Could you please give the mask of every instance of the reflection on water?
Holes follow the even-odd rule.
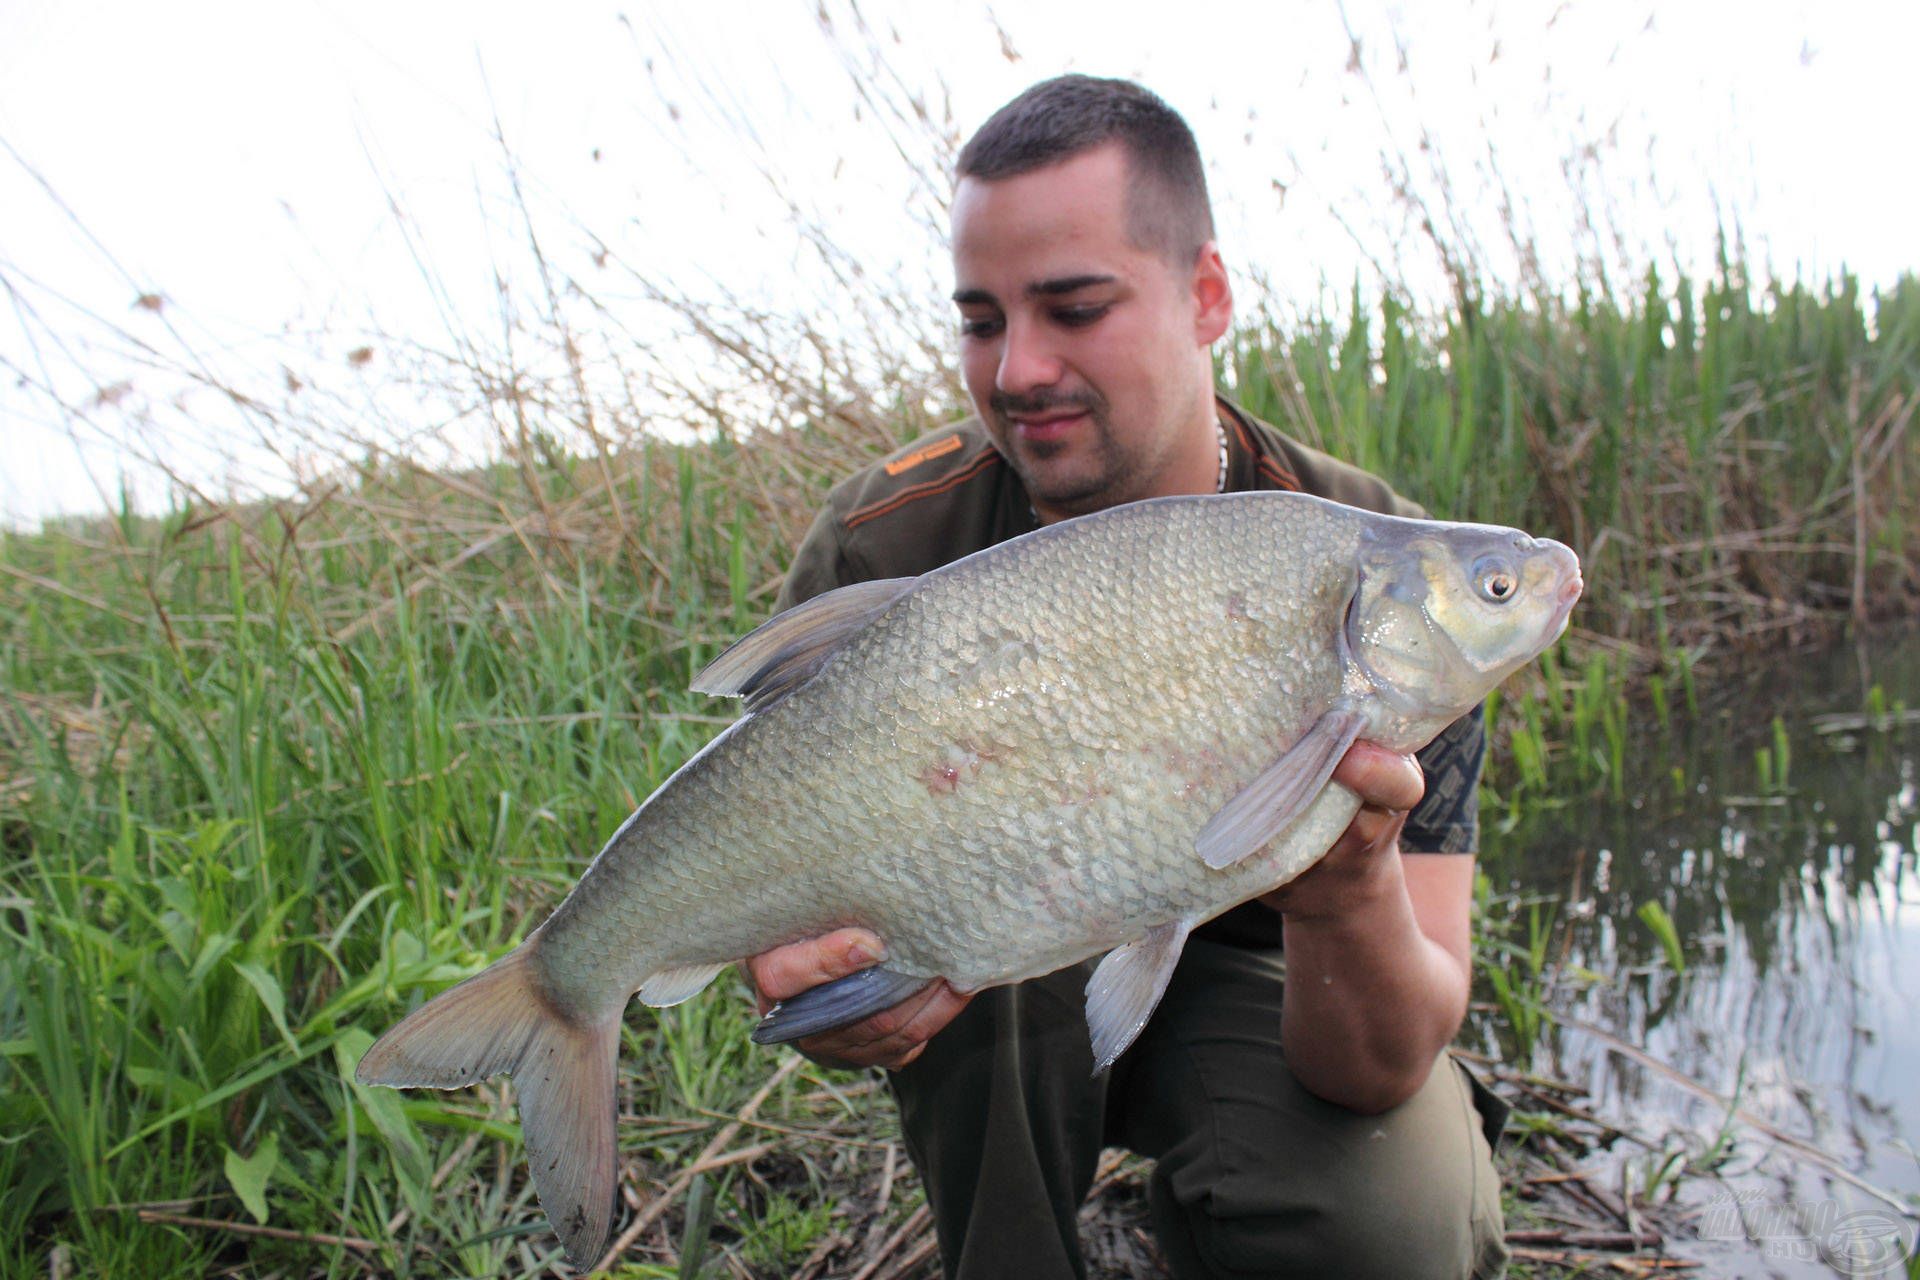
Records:
[[[1488,831],[1486,869],[1497,887],[1560,897],[1550,956],[1562,964],[1549,1004],[1560,1015],[1606,1028],[1782,1130],[1810,1144],[1850,1171],[1920,1207],[1920,879],[1920,724],[1871,729],[1857,724],[1876,683],[1888,708],[1920,708],[1920,634],[1820,658],[1785,657],[1768,677],[1729,691],[1688,723],[1647,727],[1636,739],[1624,801],[1600,795],[1528,815],[1508,834]],[[1774,1228],[1833,1200],[1817,1219],[1823,1229],[1885,1205],[1746,1128],[1735,1128],[1739,1144],[1720,1176],[1689,1183],[1681,1200],[1700,1207],[1701,1232],[1723,1243],[1673,1242],[1716,1274],[1806,1276],[1882,1274],[1820,1261]],[[1594,1109],[1648,1136],[1677,1128],[1698,1155],[1723,1128],[1723,1110],[1565,1024],[1550,1032],[1537,1063],[1543,1070],[1590,1088]],[[1775,1210],[1771,1229],[1749,1214],[1753,1234],[1777,1237],[1767,1246],[1728,1236],[1710,1202],[1727,1197]],[[1689,969],[1676,977],[1637,908],[1651,899],[1662,904],[1678,928]],[[1778,754],[1772,720],[1778,715],[1790,749],[1785,789],[1755,757]],[[1622,1143],[1602,1163],[1631,1166],[1645,1154]]]

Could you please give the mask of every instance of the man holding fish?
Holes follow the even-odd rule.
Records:
[[[511,1075],[534,1189],[573,1265],[600,1258],[616,1207],[618,1052],[630,998],[661,1008],[692,998],[742,956],[770,1008],[751,1034],[839,1063],[888,1067],[952,1277],[1082,1275],[1075,1218],[1104,1143],[1155,1156],[1150,1202],[1164,1251],[1180,1275],[1493,1275],[1505,1261],[1490,1147],[1500,1110],[1443,1051],[1465,1014],[1481,699],[1560,635],[1583,584],[1571,550],[1512,528],[1425,520],[1377,480],[1294,443],[1214,395],[1209,346],[1226,331],[1232,305],[1191,136],[1177,116],[1136,85],[1071,77],[1040,85],[998,113],[963,152],[952,220],[964,373],[980,417],[937,433],[838,486],[795,559],[780,612],[698,673],[694,690],[744,699],[744,713],[641,802],[551,914],[506,956],[414,1009],[361,1056],[360,1083],[447,1089]]]
[[[1499,1190],[1489,1146],[1505,1112],[1445,1051],[1465,1015],[1482,728],[1476,709],[1413,759],[1360,741],[1332,773],[1363,805],[1329,854],[1289,884],[1193,930],[1154,1017],[1110,1069],[1096,1075],[1081,1005],[1093,962],[964,996],[938,980],[888,1010],[797,1043],[822,1063],[887,1067],[936,1220],[948,1278],[1084,1276],[1076,1220],[1103,1145],[1122,1145],[1156,1159],[1149,1197],[1159,1245],[1177,1276],[1483,1276],[1504,1266]],[[1215,394],[1210,346],[1229,330],[1232,300],[1195,143],[1183,120],[1150,92],[1128,83],[1071,75],[1034,86],[989,119],[961,153],[951,217],[962,369],[977,417],[919,441],[839,485],[796,554],[780,607],[862,580],[910,577],[1047,524],[1144,498],[1264,489],[1298,490],[1389,515],[1421,515],[1378,480],[1286,438]],[[767,1006],[865,969],[885,956],[881,938],[852,928],[755,956],[748,969]],[[923,779],[931,790],[961,786],[978,762],[959,758]]]

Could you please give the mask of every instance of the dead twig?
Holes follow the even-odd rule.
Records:
[[[872,1280],[879,1268],[900,1246],[908,1237],[925,1228],[931,1218],[927,1205],[923,1204],[886,1238],[856,1273],[852,1276],[850,1280]]]
[[[301,1243],[348,1248],[364,1252],[376,1251],[380,1246],[373,1241],[357,1237],[308,1232],[226,1220],[212,1219],[144,1209],[137,1211],[137,1218],[143,1222],[213,1230]]]
[[[1611,1052],[1631,1060],[1701,1098],[1710,1101],[1730,1116],[1784,1147],[1792,1157],[1813,1165],[1903,1214],[1912,1214],[1912,1207],[1899,1197],[1867,1181],[1806,1142],[1780,1129],[1673,1067],[1600,1027],[1580,1020],[1564,1016],[1558,1019],[1560,1025],[1591,1035]]]
[[[930,1232],[925,1236],[906,1254],[876,1280],[896,1280],[910,1273],[929,1258],[937,1249],[938,1243],[936,1235]]]
[[[700,1173],[765,1154],[773,1144],[760,1144],[725,1154],[721,1154],[776,1088],[806,1061],[797,1054],[791,1054],[739,1111],[733,1121],[720,1130],[691,1165],[681,1171],[628,1225],[605,1252],[593,1269],[606,1270],[668,1209]]]
[[[1628,1275],[1697,1269],[1701,1264],[1690,1260],[1666,1258],[1621,1258],[1598,1254],[1578,1253],[1519,1245],[1510,1248],[1513,1260],[1550,1264],[1562,1267],[1589,1269],[1605,1267]]]
[[[1580,1248],[1632,1251],[1643,1248],[1657,1248],[1663,1244],[1663,1238],[1656,1234],[1645,1232],[1608,1232],[1535,1229],[1521,1229],[1506,1231],[1505,1238],[1509,1244],[1543,1245],[1549,1244]]]

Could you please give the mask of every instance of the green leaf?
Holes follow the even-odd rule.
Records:
[[[680,1249],[678,1280],[697,1280],[705,1270],[704,1259],[713,1219],[713,1204],[704,1174],[697,1174],[688,1191],[685,1214],[686,1218]]]
[[[197,1083],[177,1073],[163,1069],[129,1065],[125,1070],[128,1080],[141,1090],[163,1093],[170,1105],[191,1105],[205,1095],[206,1089]]]
[[[268,1211],[264,1193],[279,1158],[277,1134],[269,1133],[258,1143],[251,1157],[243,1157],[231,1147],[227,1149],[225,1160],[225,1175],[246,1208],[260,1224],[267,1223]]]
[[[285,1019],[283,991],[277,979],[259,964],[242,961],[233,961],[233,967],[258,993],[272,1020],[291,1049],[298,1050],[299,1046]]]
[[[403,1194],[417,1207],[425,1205],[431,1174],[430,1159],[418,1128],[404,1110],[401,1094],[388,1087],[362,1085],[354,1077],[355,1067],[375,1038],[363,1028],[354,1027],[343,1030],[334,1046],[339,1072],[370,1121],[386,1142],[402,1185]]]
[[[1683,949],[1676,926],[1669,915],[1658,901],[1648,900],[1639,907],[1636,914],[1662,945],[1669,965],[1676,975],[1684,975],[1687,967]]]

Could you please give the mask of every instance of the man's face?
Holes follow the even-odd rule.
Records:
[[[1131,243],[1126,232],[1127,160],[1117,143],[1029,173],[999,180],[962,179],[951,210],[963,375],[976,410],[1045,519],[1073,515],[1140,498],[1212,488],[1216,455],[1208,345],[1224,328],[1231,306],[1218,256],[1210,244],[1192,269],[1178,269],[1163,255]]]

